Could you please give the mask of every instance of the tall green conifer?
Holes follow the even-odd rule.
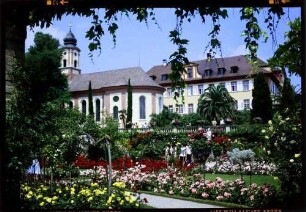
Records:
[[[93,105],[92,89],[91,85],[91,81],[89,81],[88,94],[89,108],[89,116],[93,117],[94,116]]]
[[[130,78],[128,81],[128,103],[127,112],[127,116],[126,123],[132,123],[132,85],[131,87]],[[129,127],[131,127],[130,125]]]

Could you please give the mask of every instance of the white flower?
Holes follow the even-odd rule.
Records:
[[[267,131],[264,129],[260,132],[265,133]]]
[[[295,140],[291,140],[290,143],[291,144],[295,144],[297,142]]]
[[[277,147],[278,145],[277,141],[276,143],[275,141],[274,146]]]
[[[300,157],[300,154],[295,154],[294,157],[296,158]]]
[[[272,125],[272,121],[270,119],[268,122],[269,125]]]
[[[294,163],[294,159],[293,159],[288,160],[292,163],[293,161]]]
[[[269,151],[268,149],[267,154],[270,155],[271,153],[270,149]]]
[[[266,134],[265,139],[269,139],[269,138]]]

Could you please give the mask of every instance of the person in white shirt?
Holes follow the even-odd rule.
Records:
[[[220,124],[221,126],[225,125],[224,119],[222,118],[221,117]]]
[[[192,148],[189,142],[188,143],[186,147],[186,151],[187,161],[187,166],[189,163],[190,165],[192,161],[191,157],[192,159]]]
[[[206,133],[206,137],[208,141],[210,141],[212,136],[212,133],[210,128],[209,127]]]
[[[184,144],[180,145],[180,156],[179,154],[180,161],[180,165],[183,166],[186,158],[186,145],[182,145]]]

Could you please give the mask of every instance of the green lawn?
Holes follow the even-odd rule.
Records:
[[[252,183],[256,183],[258,185],[262,185],[266,183],[267,184],[272,185],[276,187],[276,189],[280,189],[280,182],[278,179],[274,179],[274,177],[273,176],[263,175],[252,175],[251,180],[250,182],[250,176],[248,175],[243,175],[243,178],[247,185]],[[209,173],[205,174],[205,179],[214,180],[218,177],[222,178],[225,182],[225,180],[230,180],[232,181],[237,179],[241,177],[240,175],[236,174],[230,174],[232,175],[226,174],[214,174]]]

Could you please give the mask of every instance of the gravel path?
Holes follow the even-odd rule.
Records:
[[[144,193],[140,194],[140,196],[141,199],[146,198],[148,201],[147,205],[151,206],[155,208],[223,208],[223,207],[212,205],[184,200],[175,199],[166,197],[152,195],[150,194],[143,194]]]

